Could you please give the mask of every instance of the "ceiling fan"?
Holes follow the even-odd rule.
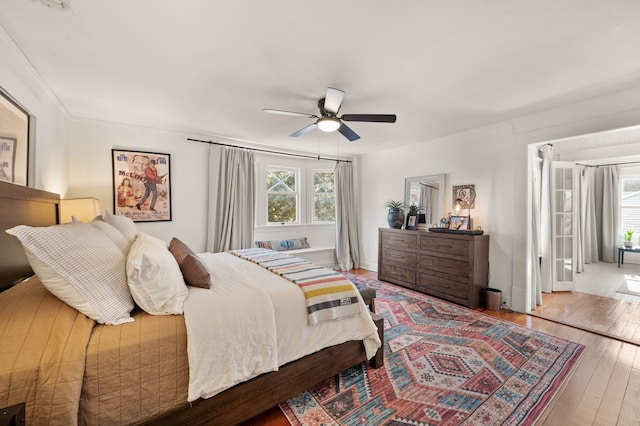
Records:
[[[326,96],[318,101],[318,107],[320,112],[320,116],[313,114],[270,109],[263,109],[264,112],[287,115],[311,118],[315,118],[316,122],[305,127],[290,135],[296,137],[303,135],[316,128],[327,132],[338,131],[350,141],[355,141],[361,137],[343,122],[346,121],[367,122],[396,123],[396,114],[344,114],[340,116],[337,115],[341,106],[342,101],[345,95],[345,91],[329,87],[327,89]]]

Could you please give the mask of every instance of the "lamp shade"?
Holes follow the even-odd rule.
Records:
[[[101,213],[101,208],[99,200],[94,198],[76,198],[74,199],[64,199],[60,200],[59,211],[60,223],[67,223],[72,222],[72,216],[75,216],[77,220],[84,222],[88,222],[92,220]]]

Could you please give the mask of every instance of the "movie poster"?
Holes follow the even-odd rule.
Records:
[[[121,150],[112,149],[113,173],[114,205],[114,214],[126,216],[137,222],[154,221],[171,221],[170,172],[170,154]]]

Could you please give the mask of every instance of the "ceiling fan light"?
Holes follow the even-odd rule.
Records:
[[[340,128],[341,124],[340,120],[334,117],[323,117],[318,120],[317,125],[319,129],[325,132],[332,132],[337,130]]]

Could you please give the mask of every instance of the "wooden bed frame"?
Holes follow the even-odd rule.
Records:
[[[234,425],[249,419],[269,409],[302,391],[348,368],[367,360],[362,341],[350,341],[345,343],[327,348],[282,366],[278,371],[264,374],[246,382],[237,385],[209,399],[196,401],[192,405],[186,402],[181,407],[158,415],[143,424],[149,425],[198,424],[215,424]],[[16,238],[3,231],[19,224],[35,226],[47,226],[59,223],[58,213],[59,195],[47,192],[0,181],[0,291],[5,290],[25,278],[33,274],[21,245]],[[370,362],[375,369],[383,364],[382,347]],[[372,313],[382,341],[382,317]]]

